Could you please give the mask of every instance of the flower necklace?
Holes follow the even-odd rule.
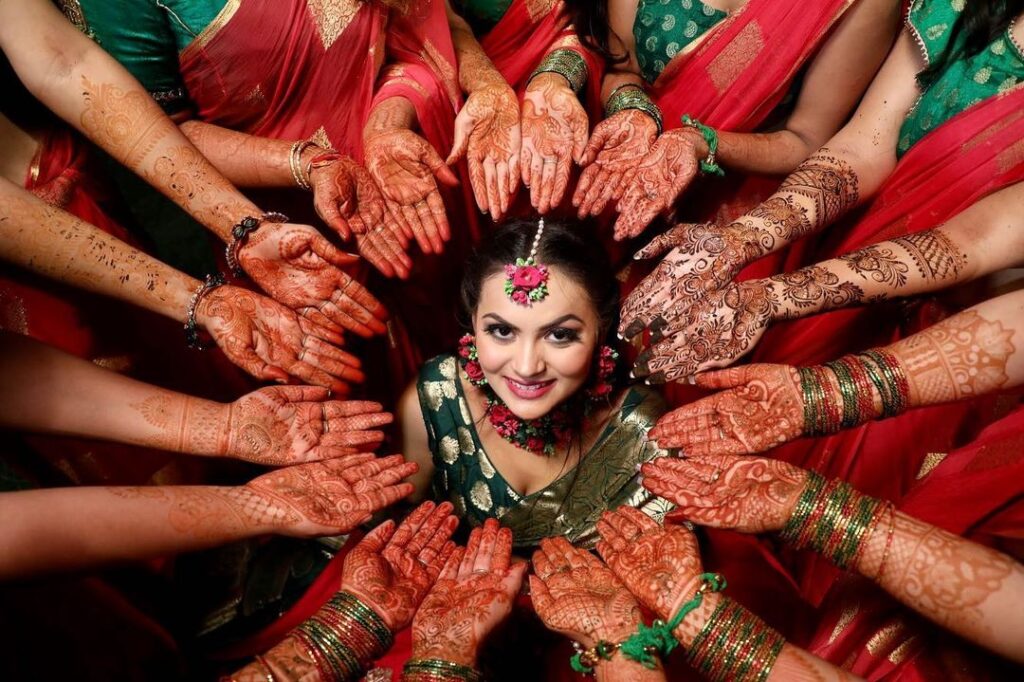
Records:
[[[595,401],[605,398],[614,390],[610,379],[615,369],[618,352],[609,346],[603,346],[597,358],[596,382],[575,397],[557,406],[547,414],[535,419],[529,420],[518,418],[494,391],[485,378],[479,362],[474,337],[468,333],[460,339],[458,355],[460,363],[471,384],[483,390],[487,403],[486,414],[491,425],[500,436],[517,447],[538,455],[551,456],[561,447],[568,443],[574,432],[582,427],[582,418],[586,418],[592,409]]]

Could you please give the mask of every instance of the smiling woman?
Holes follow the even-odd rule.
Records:
[[[617,319],[618,287],[604,253],[582,225],[521,221],[499,228],[466,264],[462,288],[464,323],[469,330],[456,353],[438,356],[424,364],[417,381],[406,390],[399,406],[405,453],[421,467],[413,481],[419,494],[452,501],[457,513],[475,527],[494,517],[512,530],[516,547],[533,548],[543,537],[562,536],[577,546],[592,547],[596,540],[596,523],[602,511],[622,505],[636,507],[660,520],[668,506],[645,491],[637,480],[636,465],[667,453],[648,442],[645,435],[665,409],[661,397],[641,386],[625,386],[616,381],[614,334]],[[520,270],[530,256],[536,281],[524,282]],[[534,296],[514,296],[522,288],[531,288]]]

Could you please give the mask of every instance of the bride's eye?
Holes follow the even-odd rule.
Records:
[[[557,344],[568,344],[577,341],[580,337],[579,333],[575,330],[562,327],[558,327],[548,331],[548,337]]]
[[[508,325],[495,323],[485,327],[485,333],[498,340],[510,340],[513,336],[513,329]]]

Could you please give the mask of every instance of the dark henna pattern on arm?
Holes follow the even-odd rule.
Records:
[[[784,319],[790,316],[798,316],[800,311],[809,309],[818,310],[829,310],[844,307],[861,301],[864,296],[863,289],[850,282],[840,282],[838,275],[822,266],[812,266],[789,273],[772,277],[772,281],[777,282],[781,288],[781,297],[785,304],[782,310]]]
[[[788,192],[808,200],[814,213],[810,223],[818,227],[830,224],[859,202],[859,184],[856,174],[847,162],[836,156],[827,148],[823,147],[801,164],[780,186],[779,193]]]
[[[903,286],[906,282],[909,268],[891,249],[878,246],[874,246],[840,256],[839,260],[847,264],[850,269],[863,278],[895,288]]]
[[[892,240],[907,250],[916,265],[918,270],[923,277],[940,280],[957,278],[966,263],[966,257],[948,236],[937,230],[928,230]]]

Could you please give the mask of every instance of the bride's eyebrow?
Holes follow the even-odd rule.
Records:
[[[488,313],[483,316],[483,319],[491,318],[495,322],[506,326],[518,332],[518,328],[514,325],[510,323],[496,313]]]
[[[542,327],[543,330],[549,330],[570,321],[575,321],[582,324],[583,320],[574,314],[567,314],[557,319]]]

